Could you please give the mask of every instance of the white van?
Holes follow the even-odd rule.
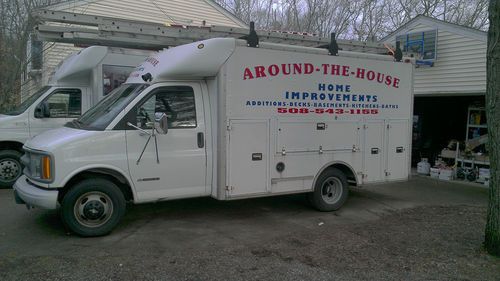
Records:
[[[71,55],[63,61],[53,74],[47,86],[43,87],[15,108],[6,112],[0,113],[0,187],[11,187],[22,172],[22,167],[19,159],[22,154],[22,147],[26,140],[44,131],[62,126],[69,121],[81,116],[81,114],[94,105],[108,93],[125,81],[132,70],[153,52],[149,51],[140,51],[98,46],[89,47]]]
[[[393,61],[392,57],[344,52],[330,57],[327,50],[276,44],[262,43],[258,48],[248,47],[244,40],[215,38],[173,48],[149,58],[132,73],[127,81],[80,118],[62,128],[43,133],[28,141],[24,146],[26,169],[14,187],[18,202],[49,209],[61,208],[63,220],[71,230],[82,236],[95,236],[109,233],[124,214],[126,201],[141,203],[204,196],[227,200],[295,193],[309,193],[312,204],[321,211],[336,210],[344,204],[348,195],[348,184],[361,185],[379,182],[406,180],[409,174],[412,97],[412,64]]]

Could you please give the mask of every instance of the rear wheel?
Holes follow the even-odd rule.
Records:
[[[333,211],[338,209],[344,204],[347,199],[348,195],[348,185],[346,176],[340,170],[333,168],[328,168],[320,174],[316,182],[313,192],[309,194],[309,199],[313,206],[317,209],[321,211]]]
[[[124,214],[126,205],[124,196],[120,189],[112,182],[104,179],[88,179],[80,182],[70,189],[63,198],[62,203],[61,215],[64,222],[70,230],[81,236],[88,237],[105,235],[111,232],[118,223]]]
[[[23,170],[22,165],[20,161],[20,157],[23,156],[21,152],[14,150],[4,150],[0,152],[0,188],[8,188],[12,187],[15,182],[21,175]]]

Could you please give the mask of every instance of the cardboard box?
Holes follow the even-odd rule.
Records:
[[[446,180],[452,180],[453,178],[453,170],[445,169],[440,169],[439,172],[439,179]]]
[[[439,169],[437,168],[430,168],[430,174],[431,178],[439,178]]]

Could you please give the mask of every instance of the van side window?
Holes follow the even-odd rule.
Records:
[[[78,118],[81,114],[81,99],[82,101],[81,92],[79,89],[63,89],[59,90],[48,97],[45,101],[47,103],[50,114],[50,118]]]
[[[194,93],[192,87],[182,86],[171,86],[158,89],[155,94],[146,100],[137,110],[137,126],[143,129],[152,129],[154,118],[159,113],[165,113],[168,118],[169,129],[190,128],[194,128],[197,126],[196,119],[196,114]]]

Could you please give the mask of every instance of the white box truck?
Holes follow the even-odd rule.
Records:
[[[26,169],[14,186],[17,202],[49,209],[60,208],[63,221],[73,231],[82,236],[95,236],[109,233],[124,214],[126,201],[140,203],[206,196],[226,200],[296,193],[308,193],[313,205],[322,212],[339,209],[348,197],[348,186],[407,179],[409,174],[412,97],[412,63],[393,62],[392,57],[344,52],[331,57],[325,49],[261,43],[258,48],[249,47],[243,39],[215,38],[169,49],[149,58],[133,72],[124,84],[77,120],[62,128],[43,133],[28,141],[24,146]]]
[[[93,46],[84,49],[67,57],[56,69],[47,85],[41,88],[17,107],[0,114],[0,187],[11,187],[22,172],[22,167],[19,159],[22,154],[22,147],[26,140],[44,131],[62,126],[69,121],[79,117],[84,112],[94,105],[105,95],[125,81],[132,70],[147,57],[152,54],[152,51],[143,51],[97,46]]]

